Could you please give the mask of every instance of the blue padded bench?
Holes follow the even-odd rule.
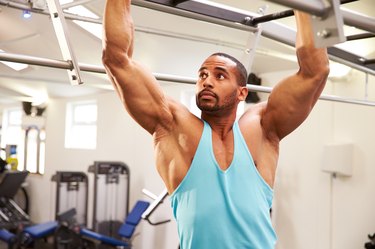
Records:
[[[0,240],[1,240],[7,243],[9,246],[13,244],[16,240],[16,235],[12,233],[7,230],[4,229],[0,229]]]
[[[107,244],[108,245],[126,247],[124,248],[129,248],[130,245],[127,242],[116,239],[105,235],[102,235],[100,234],[84,228],[81,228],[80,233],[82,236],[99,241],[103,244]]]
[[[49,222],[48,222],[27,227],[23,230],[23,233],[26,233],[30,235],[33,239],[37,239],[42,238],[51,234],[55,231],[58,226],[58,222],[56,221],[51,221]]]
[[[122,237],[126,239],[130,240],[134,232],[137,225],[138,225],[145,210],[149,207],[150,203],[145,201],[137,201],[137,202],[129,214],[126,218],[124,223],[119,229],[118,234]],[[80,232],[81,235],[90,238],[97,240],[104,244],[116,246],[130,247],[129,243],[109,237],[109,236],[102,235],[87,229],[82,228]]]
[[[150,203],[145,201],[137,201],[137,202],[127,217],[126,216],[125,222],[120,228],[118,232],[120,236],[125,238],[130,239],[134,233],[136,227],[139,223],[142,217],[142,215],[146,210],[149,207]]]

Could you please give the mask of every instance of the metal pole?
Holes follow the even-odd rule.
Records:
[[[375,33],[375,19],[370,17],[351,10],[349,10],[345,8],[341,8],[342,15],[344,20],[344,23],[349,26],[353,26],[360,29]]]
[[[375,106],[375,102],[371,101],[360,100],[345,98],[339,96],[322,94],[319,98],[320,100],[324,100],[336,102],[347,103],[361,105],[371,106]],[[262,92],[266,93],[270,93],[273,89],[272,87],[259,86],[253,85],[248,84],[247,87],[250,91]]]
[[[266,22],[283,18],[287,17],[294,16],[294,11],[292,10],[285,10],[287,11],[278,12],[267,15],[262,16],[258,17],[252,18],[249,23],[253,26],[254,26],[260,23]]]
[[[8,61],[13,62],[24,63],[34,65],[43,66],[62,69],[69,69],[72,67],[68,62],[37,57],[21,55],[5,53],[0,53],[0,61]],[[178,76],[174,75],[166,74],[154,73],[153,75],[157,80],[177,83],[194,84],[196,83],[196,79],[191,77]],[[347,103],[354,104],[371,106],[375,106],[375,102],[343,98],[338,96],[330,95],[326,95],[322,94],[319,99],[337,102]],[[106,73],[105,69],[101,66],[85,64],[79,63],[80,70],[83,71],[95,73]],[[270,87],[252,85],[248,84],[247,87],[250,90],[260,92],[270,93],[273,89]]]
[[[27,5],[19,3],[2,0],[0,0],[0,5],[2,5],[10,7],[15,9],[24,10],[28,10],[33,13],[36,13],[44,15],[50,15],[48,11],[44,10],[39,10],[31,8],[30,5]],[[102,24],[102,20],[100,19],[90,18],[64,12],[64,17],[67,19],[72,20],[83,21],[91,23]]]
[[[228,27],[240,30],[254,32],[258,29],[257,28],[246,25],[241,24],[216,18],[184,10],[164,5],[142,0],[132,0],[132,5],[151,9],[167,13],[172,14],[197,20],[203,21]]]
[[[95,0],[78,0],[71,2],[61,5],[62,10],[63,9],[66,9],[80,5],[88,3],[93,1]]]
[[[375,34],[371,33],[361,33],[363,34],[350,35],[346,37],[347,41],[350,41],[364,39],[371,38],[375,37]]]
[[[375,64],[375,59],[365,59],[363,62],[363,64],[367,65],[371,64]]]
[[[324,1],[318,0],[267,0],[275,3],[295,9],[301,10],[308,13],[318,16],[325,16],[330,6],[324,3]]]

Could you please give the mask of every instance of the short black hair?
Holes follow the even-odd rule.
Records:
[[[247,71],[244,65],[238,60],[234,57],[228,54],[222,52],[218,52],[211,55],[210,57],[213,56],[221,56],[229,59],[235,63],[236,64],[237,74],[237,82],[239,86],[246,86],[247,82]]]

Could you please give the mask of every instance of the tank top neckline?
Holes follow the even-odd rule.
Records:
[[[222,174],[228,174],[235,165],[237,156],[236,155],[236,138],[235,127],[237,126],[237,122],[234,122],[233,127],[232,125],[233,139],[233,156],[231,161],[229,165],[225,170],[221,168],[217,160],[214,152],[213,143],[212,129],[208,122],[207,122],[204,120],[203,120],[205,125],[208,129],[208,134],[206,135],[210,137],[209,141],[210,149],[211,156],[213,160],[217,170]]]

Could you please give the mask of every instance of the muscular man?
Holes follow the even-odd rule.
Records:
[[[270,95],[268,101],[249,107],[236,122],[236,112],[238,103],[246,98],[248,91],[246,87],[246,71],[242,64],[231,56],[220,53],[209,56],[203,63],[198,71],[198,79],[196,85],[196,102],[202,113],[200,119],[193,115],[185,106],[165,96],[154,76],[132,58],[134,31],[130,10],[130,0],[107,0],[104,18],[103,62],[109,76],[127,111],[139,124],[153,136],[157,169],[168,190],[177,224],[182,249],[229,249],[270,249],[274,247],[276,238],[270,219],[269,211],[272,203],[274,180],[279,151],[280,140],[297,128],[308,116],[324,87],[329,70],[326,50],[314,48],[310,19],[307,15],[296,11],[297,31],[296,49],[300,68],[297,73],[279,82]]]

